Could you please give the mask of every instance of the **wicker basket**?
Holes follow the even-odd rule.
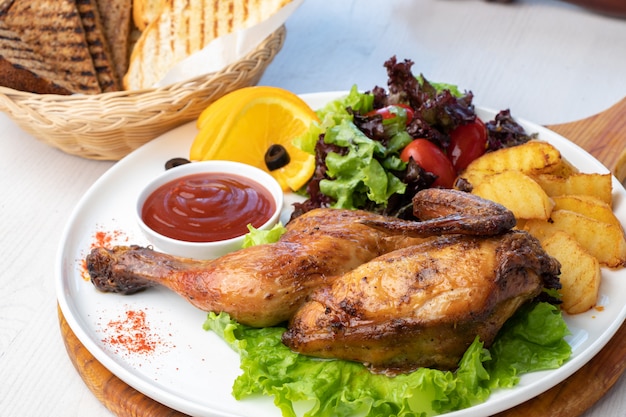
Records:
[[[90,95],[70,95],[36,94],[0,87],[0,111],[4,111],[24,130],[41,140],[68,153],[92,159],[107,160],[118,160],[130,152],[174,127],[195,119],[206,106],[225,94],[240,88],[256,84],[269,64],[282,47],[286,34],[285,26],[281,26],[254,50],[241,60],[213,73],[165,87],[133,91],[123,91]]]

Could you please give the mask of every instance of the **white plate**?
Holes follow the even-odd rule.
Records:
[[[181,412],[196,416],[236,416],[277,417],[281,415],[272,398],[255,398],[236,401],[231,395],[232,384],[239,372],[239,356],[214,334],[201,329],[206,315],[172,292],[162,288],[155,288],[130,296],[100,293],[85,279],[83,261],[99,231],[113,238],[111,244],[147,244],[133,218],[134,201],[141,187],[164,169],[164,162],[173,157],[186,157],[196,132],[195,124],[191,123],[175,129],[150,142],[123,159],[102,176],[83,197],[73,212],[60,243],[56,271],[56,285],[60,307],[68,323],[80,341],[96,359],[124,382],[151,398]],[[486,402],[471,408],[451,413],[447,416],[488,416],[515,406],[543,392],[567,378],[592,358],[612,337],[626,317],[626,270],[613,271],[604,269],[599,302],[602,307],[581,315],[565,317],[572,334],[569,341],[573,348],[572,359],[559,369],[525,374],[516,388],[494,392]],[[112,336],[110,321],[120,321],[131,309],[145,312],[150,335],[159,342],[154,351],[149,354],[133,353],[107,343],[106,339]],[[567,159],[584,172],[609,172],[604,166],[579,147],[543,127],[520,121],[528,132],[538,132],[541,139],[552,142]],[[614,209],[622,224],[626,224],[626,191],[614,177]],[[302,96],[314,108],[318,108],[341,93],[320,93]],[[484,120],[492,120],[495,112],[480,108],[477,112]]]

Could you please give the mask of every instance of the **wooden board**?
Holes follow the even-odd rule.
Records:
[[[496,417],[574,417],[579,416],[600,399],[614,384],[626,369],[626,324],[624,324],[604,349],[582,368],[565,381],[540,395],[516,407],[501,413]],[[145,396],[122,381],[100,364],[80,342],[71,329],[59,309],[60,330],[69,356],[76,369],[88,387],[98,399],[114,414],[121,417],[183,417],[186,415],[169,408]],[[575,122],[557,125],[552,125],[548,127],[578,144],[606,165],[616,176],[622,182],[626,181],[626,98],[600,114]]]

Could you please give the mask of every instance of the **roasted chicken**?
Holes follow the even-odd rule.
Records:
[[[424,221],[418,222],[396,222],[386,217],[367,212],[330,209],[319,209],[308,212],[289,222],[286,232],[277,243],[251,247],[234,252],[215,260],[204,261],[175,257],[137,246],[102,247],[94,248],[85,261],[93,284],[102,291],[130,294],[155,285],[163,285],[180,294],[197,307],[205,311],[226,312],[243,324],[261,327],[275,325],[291,318],[313,290],[330,284],[341,275],[383,254],[438,238],[441,233],[497,234],[512,227],[516,223],[512,213],[498,205],[462,192],[434,189],[419,192],[414,200],[416,214]]]
[[[226,312],[239,322],[254,327],[272,326],[288,320],[306,299],[312,290],[330,283],[337,276],[380,255],[404,246],[422,242],[422,238],[409,238],[399,235],[395,236],[374,230],[361,222],[366,219],[383,221],[384,217],[361,211],[319,209],[306,213],[286,225],[288,230],[277,243],[250,247],[236,251],[214,260],[198,260],[176,257],[139,246],[120,246],[109,249],[102,247],[95,248],[87,257],[87,267],[93,284],[102,291],[130,294],[155,285],[162,285],[176,292],[204,311]]]
[[[524,231],[512,231],[493,237],[449,235],[387,253],[344,274],[332,283],[313,292],[310,300],[299,309],[283,336],[283,343],[298,353],[324,358],[337,358],[361,362],[369,366],[372,371],[390,374],[410,371],[420,367],[455,368],[463,354],[477,336],[489,347],[505,321],[523,304],[539,295],[545,287],[558,287],[559,262],[546,254],[537,240]]]

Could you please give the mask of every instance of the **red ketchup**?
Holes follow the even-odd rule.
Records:
[[[240,236],[248,233],[248,223],[258,228],[268,221],[276,209],[274,198],[267,189],[255,181],[235,174],[225,173],[200,173],[186,176],[169,182],[161,186],[148,196],[142,208],[142,219],[148,227],[161,234],[177,240],[193,242],[210,242],[224,240]]]

